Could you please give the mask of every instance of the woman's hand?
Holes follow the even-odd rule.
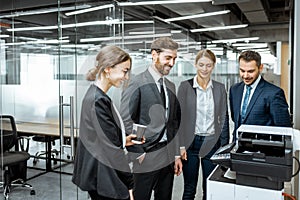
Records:
[[[134,200],[133,191],[131,188],[129,191],[130,196],[130,200]]]
[[[137,138],[135,137],[138,137],[134,134],[131,134],[126,137],[126,142],[125,146],[129,146],[137,144],[138,143],[134,141],[131,141]],[[145,138],[143,137],[142,139],[138,144],[144,144],[145,142]]]

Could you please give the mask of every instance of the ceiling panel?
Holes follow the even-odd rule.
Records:
[[[219,0],[205,3],[185,3],[139,6],[119,7],[117,3],[122,1],[69,0],[60,0],[61,3],[59,9],[72,7],[76,6],[78,8],[83,5],[92,7],[110,3],[115,3],[117,11],[124,9],[124,18],[126,21],[131,20],[154,20],[154,24],[130,25],[111,27],[113,26],[94,26],[65,29],[60,33],[56,30],[43,30],[23,32],[16,32],[15,36],[22,37],[57,38],[59,34],[67,35],[71,37],[71,42],[78,43],[82,38],[103,37],[111,35],[114,31],[118,35],[123,29],[125,35],[131,31],[152,30],[155,25],[155,32],[169,32],[174,29],[181,29],[188,34],[191,40],[200,41],[206,41],[245,37],[252,37],[257,36],[260,38],[258,42],[267,42],[274,45],[277,40],[288,41],[289,20],[291,7],[291,0],[240,0],[236,1],[228,0],[223,1]],[[56,0],[41,0],[37,1],[31,0],[1,0],[0,13],[0,22],[4,24],[13,25],[16,27],[21,27],[44,26],[57,25],[58,15],[58,11],[40,15],[30,15],[11,17],[4,17],[12,14],[28,12],[29,11],[40,11],[46,9],[58,9]],[[64,14],[68,11],[60,10],[59,15],[63,24],[77,23],[105,19],[111,15],[104,11],[100,11],[79,15],[69,17]],[[231,12],[227,14],[216,16],[176,21],[169,23],[163,22],[152,17],[156,16],[163,19],[211,12],[229,9]],[[196,28],[235,25],[238,24],[249,24],[247,28],[216,31],[210,31],[198,33],[193,33],[189,31]],[[0,25],[2,34],[7,33],[7,27]],[[178,34],[173,37],[180,37],[184,38],[186,34]],[[116,18],[122,18],[120,13]],[[132,48],[138,48],[135,44]],[[102,42],[95,42],[96,45]]]

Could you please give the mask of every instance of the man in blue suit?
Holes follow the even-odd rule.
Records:
[[[262,77],[261,73],[263,69],[263,65],[261,62],[261,58],[260,54],[254,51],[243,51],[239,57],[239,70],[240,76],[243,81],[234,85],[230,88],[229,97],[230,103],[231,117],[234,123],[233,141],[236,141],[236,131],[241,124],[273,126],[290,127],[292,126],[287,102],[284,93],[282,89],[268,82]],[[247,92],[247,87],[248,89],[248,95]]]

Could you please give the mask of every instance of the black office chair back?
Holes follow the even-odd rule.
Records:
[[[18,148],[17,141],[17,134],[15,121],[13,117],[9,115],[0,115],[0,145],[1,153],[2,153],[9,150],[15,146],[17,148]],[[5,131],[2,127],[6,126]]]
[[[29,152],[20,152],[18,146],[18,139],[15,121],[13,116],[7,115],[0,115],[0,168],[4,171],[3,176],[3,182],[1,182],[0,187],[4,187],[3,193],[6,200],[8,200],[10,191],[13,186],[25,187],[31,189],[30,194],[33,195],[35,194],[35,191],[31,185],[25,182],[26,178],[27,168],[27,161],[30,157]],[[12,149],[12,151],[8,150]],[[11,148],[16,147],[13,149]]]

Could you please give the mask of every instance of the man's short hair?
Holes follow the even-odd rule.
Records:
[[[177,50],[179,46],[178,43],[171,39],[172,38],[166,37],[161,37],[156,39],[152,42],[151,47],[151,53],[154,50],[158,52],[158,53],[163,51],[163,49],[176,50]]]
[[[247,50],[247,51],[242,52],[240,55],[238,60],[240,61],[242,59],[246,61],[247,62],[256,61],[256,65],[259,67],[261,64],[261,57],[259,53],[251,50]]]

